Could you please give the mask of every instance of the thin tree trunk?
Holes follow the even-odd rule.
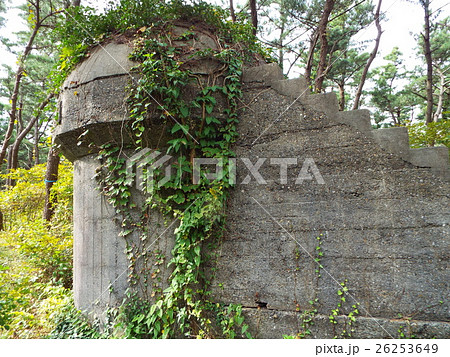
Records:
[[[21,132],[23,129],[23,102],[22,99],[19,103],[18,112],[18,132]]]
[[[436,67],[436,71],[438,72],[440,78],[439,85],[439,90],[438,101],[436,111],[433,116],[433,120],[434,122],[438,122],[442,112],[443,108],[443,99],[445,92],[446,83],[445,82],[445,77],[444,73],[440,69]]]
[[[433,120],[433,96],[432,79],[433,73],[432,60],[430,38],[430,19],[429,4],[429,0],[421,0],[421,3],[424,9],[424,13],[425,31],[422,35],[424,43],[424,53],[426,61],[427,69],[426,89],[427,97],[426,120],[426,124],[430,124]]]
[[[18,110],[17,105],[20,88],[22,79],[25,73],[25,63],[32,50],[35,39],[42,26],[45,26],[46,20],[63,11],[64,10],[54,10],[51,0],[49,3],[51,5],[50,12],[43,17],[41,13],[40,0],[33,1],[28,1],[28,5],[31,7],[29,11],[33,11],[35,18],[34,17],[35,23],[33,29],[23,52],[20,57],[19,66],[15,75],[14,85],[10,101],[11,105],[11,110],[9,114],[9,120],[7,129],[0,150],[0,164],[1,166],[4,162],[17,119],[17,114]]]
[[[313,62],[314,52],[316,46],[318,41],[318,34],[317,29],[310,40],[310,46],[309,48],[307,61],[305,69],[305,73],[304,75],[306,80],[309,87],[311,87],[311,78]]]
[[[339,109],[340,111],[344,111],[345,107],[345,94],[344,85],[342,84],[338,84],[339,92]]]
[[[232,22],[234,23],[236,22],[236,18],[233,2],[233,0],[229,0],[230,6],[229,4],[231,17],[232,18]]]
[[[24,63],[26,59],[30,53],[32,49],[33,43],[40,27],[36,25],[21,57],[21,59],[18,70],[16,71],[14,87],[11,98],[11,110],[9,114],[10,119],[9,120],[8,127],[0,151],[0,165],[2,164],[5,158],[7,150],[9,146],[12,135],[17,117],[18,108],[17,107],[18,96],[22,78],[24,74]]]
[[[7,153],[7,173],[11,173],[11,170],[14,168],[11,166],[13,161],[12,156],[12,147],[9,147]],[[10,187],[15,186],[16,181],[9,176],[8,176],[6,180],[6,186]]]
[[[352,109],[354,110],[358,109],[363,89],[368,72],[371,65],[377,54],[379,46],[382,33],[380,22],[380,12],[381,8],[382,0],[379,0],[375,16],[375,22],[377,29],[377,35],[374,48],[370,55],[362,73],[361,79],[357,89],[354,102]]]
[[[27,125],[18,135],[15,141],[11,151],[11,161],[9,165],[10,169],[18,169],[18,155],[20,146],[22,142],[25,137],[31,130],[35,124],[38,120],[43,110],[48,104],[53,97],[55,93],[50,93],[44,101],[42,101],[38,108],[38,110],[35,116]]]
[[[326,58],[328,51],[328,47],[327,28],[329,17],[334,7],[335,0],[326,0],[323,13],[319,23],[318,31],[321,42],[321,47],[319,59],[319,63],[317,72],[317,76],[315,82],[315,92],[320,93],[322,90],[323,83],[326,74],[325,69]]]
[[[34,144],[33,151],[34,161],[34,165],[39,165],[40,161],[39,154],[39,120],[37,120],[35,124],[34,131]]]
[[[54,212],[53,207],[54,207],[55,199],[52,200],[50,195],[53,184],[57,181],[58,177],[58,171],[59,167],[60,159],[59,155],[58,155],[54,146],[52,146],[49,151],[48,155],[46,171],[45,179],[46,191],[45,204],[43,214],[43,218],[48,221],[50,221]]]
[[[281,25],[279,41],[278,45],[280,46],[279,49],[279,64],[282,70],[284,69],[284,52],[283,43],[283,39],[285,23],[284,20]]]
[[[256,35],[257,31],[258,23],[257,11],[256,4],[256,0],[250,0],[249,2],[250,4],[251,18],[253,29],[252,28],[253,35]]]

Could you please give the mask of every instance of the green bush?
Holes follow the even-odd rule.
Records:
[[[0,231],[0,337],[9,338],[34,338],[44,336],[53,329],[51,315],[70,302],[72,279],[72,164],[63,161],[59,170],[59,179],[53,186],[51,195],[55,210],[51,223],[41,218],[45,200],[45,164],[38,165],[28,170],[18,169],[5,176],[16,179],[16,186],[0,191],[0,208],[4,216],[4,231]]]
[[[416,123],[407,125],[409,136],[410,146],[414,148],[443,145],[444,146],[450,147],[450,120],[442,120],[437,122],[433,122],[427,125],[423,122]]]

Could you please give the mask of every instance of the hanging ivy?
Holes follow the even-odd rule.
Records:
[[[232,24],[227,31],[211,26],[220,16],[211,10],[207,15],[216,19],[206,26],[215,31],[217,48],[196,48],[188,45],[195,42],[195,26],[176,36],[177,20],[160,21],[138,29],[131,59],[139,64],[134,69],[137,80],[129,85],[128,102],[132,132],[136,153],[145,148],[148,123],[153,122],[166,127],[169,139],[164,145],[167,154],[175,158],[171,163],[174,174],[164,181],[162,169],[155,169],[152,175],[143,175],[143,205],[137,208],[133,202],[132,181],[127,173],[126,160],[121,154],[123,148],[115,143],[108,143],[101,148],[98,158],[102,164],[97,177],[104,193],[121,218],[122,236],[127,240],[128,248],[130,288],[118,319],[127,337],[167,338],[184,336],[191,337],[250,337],[239,305],[225,306],[210,300],[207,281],[202,267],[205,262],[201,244],[219,237],[224,227],[226,200],[234,179],[230,176],[233,153],[232,146],[237,137],[238,101],[242,97],[241,78],[243,64],[258,55],[240,42],[231,42],[233,38],[244,38],[245,27],[239,30]],[[130,237],[138,235],[143,242],[148,238],[149,213],[157,210],[170,220],[176,219],[178,225],[174,231],[175,244],[168,263],[171,273],[165,290],[154,284],[152,295],[156,296],[153,303],[141,296],[138,287],[147,286],[148,281],[142,282],[151,272],[142,269],[151,254],[161,254],[161,252],[146,252],[144,244],[139,248]],[[223,176],[212,181],[203,174],[198,182],[193,182],[193,158],[216,158],[221,160]],[[217,64],[216,69],[207,75],[201,75],[191,70],[193,62],[200,62],[210,60]],[[185,41],[188,46],[179,46],[180,41]],[[199,21],[191,18],[191,22]]]

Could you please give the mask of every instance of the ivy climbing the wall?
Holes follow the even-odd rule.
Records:
[[[111,142],[100,147],[98,157],[101,163],[96,176],[102,191],[116,210],[122,238],[126,239],[129,264],[129,287],[126,299],[120,309],[114,323],[126,337],[143,338],[196,337],[250,337],[239,305],[223,305],[212,300],[208,289],[209,281],[203,269],[207,255],[202,247],[207,242],[216,242],[224,229],[226,200],[233,183],[232,171],[233,145],[237,138],[238,104],[242,94],[241,85],[242,66],[264,59],[264,51],[256,45],[249,26],[226,22],[223,10],[201,3],[190,7],[176,1],[162,7],[155,3],[152,15],[143,23],[138,19],[133,20],[141,27],[123,29],[123,35],[133,39],[133,50],[130,59],[137,63],[133,71],[134,75],[128,89],[129,126],[133,143]],[[172,158],[170,162],[173,174],[167,177],[161,168],[143,169],[141,198],[138,206],[133,188],[134,178],[127,169],[126,152],[129,156],[147,149],[163,151]],[[174,223],[174,245],[170,257],[162,257],[162,252],[147,249],[150,235],[151,217],[156,211],[165,216],[169,229]],[[215,179],[208,179],[207,170],[203,169],[198,181],[193,180],[194,172],[193,165],[196,158],[218,159],[224,175]],[[148,144],[152,124],[165,129],[157,149]],[[167,264],[171,272],[167,282],[149,284],[150,280],[159,275],[158,264]],[[202,63],[210,64],[207,71],[198,71]],[[114,14],[105,17],[117,20]],[[151,297],[145,294],[150,289]]]

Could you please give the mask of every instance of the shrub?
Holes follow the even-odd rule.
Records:
[[[59,179],[53,186],[51,195],[54,202],[54,215],[51,222],[45,221],[42,217],[45,195],[45,164],[38,165],[28,170],[18,169],[6,175],[16,180],[16,185],[0,192],[0,208],[4,216],[4,231],[0,231],[0,336],[10,338],[35,338],[47,334],[53,327],[50,316],[62,306],[67,304],[71,295],[70,290],[72,283],[72,164],[63,161],[59,170]]]

